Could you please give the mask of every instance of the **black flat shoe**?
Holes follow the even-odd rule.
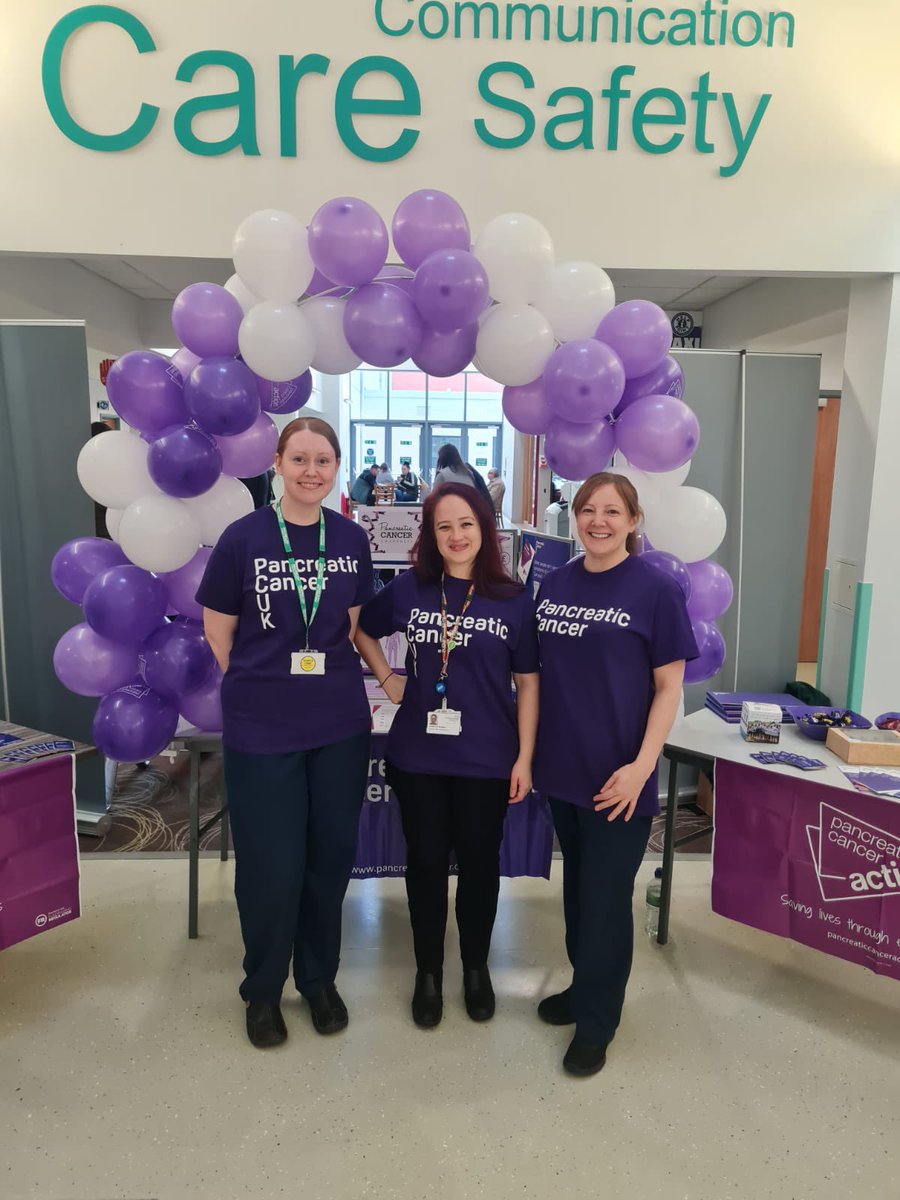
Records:
[[[283,1043],[287,1037],[287,1031],[279,1005],[269,1001],[250,1001],[246,1009],[246,1027],[249,1040],[257,1048],[268,1048]]]
[[[306,997],[310,1010],[313,1027],[318,1034],[327,1035],[338,1032],[346,1028],[348,1024],[348,1015],[346,1007],[340,997],[334,984],[330,984],[320,992],[313,996]]]
[[[572,1014],[571,1007],[571,988],[560,993],[548,996],[539,1003],[537,1010],[539,1018],[546,1023],[555,1026],[563,1026],[575,1023],[575,1018]]]
[[[411,1008],[413,1019],[417,1026],[424,1028],[432,1028],[438,1025],[442,1018],[442,970],[434,973],[417,971],[414,992],[411,1003]]]
[[[563,1059],[563,1066],[566,1071],[576,1076],[584,1077],[592,1075],[600,1071],[605,1064],[607,1044],[599,1044],[580,1041],[576,1036],[570,1044]]]
[[[481,1022],[491,1019],[495,1012],[495,997],[487,965],[477,968],[464,968],[463,975],[465,1004],[468,1015],[473,1021]]]

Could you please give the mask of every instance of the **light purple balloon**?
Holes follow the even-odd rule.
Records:
[[[138,653],[136,647],[113,642],[99,635],[86,623],[80,623],[64,633],[56,645],[53,656],[54,670],[61,683],[72,692],[86,696],[100,696],[121,686],[134,677],[138,668]]]
[[[337,285],[332,280],[328,279],[316,267],[312,278],[306,290],[306,295],[315,296],[326,294],[338,298],[347,295],[349,290],[346,286]]]
[[[202,686],[209,676],[215,663],[212,651],[204,635],[203,627],[200,622],[178,619],[152,632],[141,649],[141,673],[148,686],[164,697],[175,699]]]
[[[621,361],[613,350],[602,342],[591,339],[575,339],[560,346],[550,355],[543,373],[544,391],[557,417],[578,424],[595,424],[612,413],[622,394],[625,382],[625,375]]]
[[[167,605],[166,591],[162,582],[149,572],[132,564],[110,567],[98,575],[86,588],[83,600],[85,619],[95,632],[112,641],[138,647],[152,631],[163,622]]]
[[[196,691],[182,696],[179,701],[179,709],[181,716],[198,728],[206,731],[217,732],[222,730],[223,723],[221,697],[221,684],[223,675],[216,665],[205,683]]]
[[[423,189],[410,194],[397,207],[392,222],[392,235],[395,248],[403,261],[415,270],[434,251],[456,249],[469,251],[471,243],[471,233],[464,211],[458,203],[445,192]]]
[[[168,358],[153,351],[136,350],[128,353],[115,361],[107,377],[107,392],[114,409],[120,418],[142,433],[155,435],[168,426],[186,423],[188,416],[183,381],[179,371]]]
[[[674,470],[686,463],[696,451],[700,438],[699,424],[693,411],[681,400],[673,396],[648,396],[635,401],[617,420],[615,426],[616,445],[635,468],[651,472],[664,472]]]
[[[686,662],[684,679],[684,683],[696,683],[710,678],[718,673],[725,661],[726,649],[724,640],[717,626],[711,622],[701,619],[692,621],[692,628],[699,652],[699,657]]]
[[[550,467],[555,473],[568,480],[582,480],[606,467],[615,449],[614,435],[611,427],[605,420],[593,426],[573,423],[556,418],[552,422],[545,438],[544,453]]]
[[[172,324],[174,332],[183,345],[201,358],[220,356],[235,356],[238,352],[238,333],[244,314],[239,300],[223,287],[212,283],[200,282],[188,286],[180,292],[173,303]]]
[[[195,597],[212,552],[211,547],[201,547],[189,562],[177,570],[159,576],[165,586],[169,611],[174,611],[193,620],[202,620],[203,614],[202,606],[196,601]]]
[[[417,367],[428,375],[443,378],[451,377],[463,371],[471,362],[474,356],[478,330],[477,323],[448,332],[440,332],[432,328],[426,323],[423,327],[422,338],[413,360]]]
[[[480,262],[467,250],[439,250],[428,256],[417,268],[413,284],[413,298],[421,316],[435,329],[445,333],[474,323],[490,302],[488,278]]]
[[[733,584],[729,573],[719,564],[710,560],[700,560],[686,565],[692,581],[692,593],[689,598],[688,611],[693,620],[713,621],[727,611],[733,599]]]
[[[644,562],[648,563],[676,581],[683,592],[686,601],[690,601],[692,588],[692,578],[687,565],[678,557],[668,552],[656,550],[643,551],[641,556]]]
[[[186,380],[195,366],[201,361],[201,357],[185,347],[181,347],[171,358],[171,363],[177,369],[183,380]]]
[[[661,308],[650,301],[634,300],[619,304],[603,317],[596,331],[595,337],[613,348],[622,361],[627,379],[645,375],[659,365],[666,356],[671,345],[672,335],[669,319]]]
[[[411,298],[413,298],[414,276],[407,267],[393,264],[386,264],[379,272],[374,282],[384,282],[389,283],[403,291]]]
[[[129,560],[118,544],[107,539],[95,537],[75,538],[64,544],[56,553],[51,563],[51,580],[58,591],[67,599],[80,605],[87,587],[100,572],[113,566],[127,564]]]
[[[312,394],[313,382],[311,371],[307,369],[299,376],[288,381],[276,382],[267,380],[260,376],[256,376],[258,394],[262,411],[272,413],[287,413],[297,411],[305,405]]]
[[[140,682],[136,682],[106,694],[101,700],[93,721],[93,741],[102,754],[111,760],[125,762],[141,762],[158,755],[171,741],[178,723],[178,711],[174,704]]]
[[[636,400],[649,395],[670,395],[682,398],[684,391],[684,374],[682,368],[674,357],[667,355],[658,366],[645,375],[626,380],[622,397],[613,414],[617,418]]]
[[[546,395],[542,377],[527,384],[503,387],[502,404],[504,414],[510,423],[516,430],[529,435],[539,435],[548,431],[554,419],[553,409]]]
[[[343,323],[344,332],[348,343],[355,354],[372,366],[385,368],[398,365],[417,353],[423,334],[423,322],[414,303],[405,292],[389,284],[373,283],[361,288],[346,301]]]
[[[308,244],[315,267],[328,279],[340,285],[359,287],[372,281],[385,264],[388,248],[387,228],[377,211],[365,201],[351,197],[338,197],[323,204],[314,215],[309,227]]]
[[[233,437],[218,437],[217,444],[221,455],[222,473],[238,478],[249,478],[261,474],[272,466],[279,438],[279,431],[269,415],[261,412],[252,426],[244,432]]]
[[[147,460],[148,470],[152,479],[163,492],[176,498],[189,498],[203,494],[212,487],[222,472],[222,456],[215,440],[201,429],[193,426],[184,426],[164,433],[150,445]]]
[[[185,386],[185,395],[191,415],[202,430],[213,435],[233,436],[248,430],[258,417],[261,406],[256,376],[244,362],[233,358],[217,357],[204,360],[194,368]]]

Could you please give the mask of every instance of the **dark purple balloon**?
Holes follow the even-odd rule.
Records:
[[[200,622],[179,619],[154,631],[143,645],[141,652],[142,660],[141,673],[148,686],[163,696],[174,699],[201,687],[211,672],[215,661]]]
[[[616,353],[608,345],[593,339],[575,339],[560,346],[550,355],[543,373],[544,391],[553,408],[555,417],[578,424],[595,424],[610,415],[621,397],[625,382],[624,368]]]
[[[309,225],[308,243],[314,266],[327,278],[339,284],[358,288],[374,279],[385,263],[389,244],[386,226],[377,211],[365,201],[352,197],[338,197],[323,204],[314,215]]]
[[[658,366],[646,374],[626,380],[625,387],[622,396],[613,414],[616,418],[636,400],[649,395],[669,395],[682,398],[684,390],[684,373],[674,356],[667,355]]]
[[[182,717],[198,728],[207,731],[218,732],[222,730],[223,721],[221,699],[221,684],[223,675],[216,665],[205,683],[197,690],[181,697],[179,701],[179,710]]]
[[[439,250],[457,249],[469,251],[471,242],[470,228],[462,207],[448,194],[440,191],[424,189],[408,195],[398,206],[392,221],[392,236],[397,252],[406,264],[415,269],[431,254]]]
[[[427,374],[436,377],[447,378],[462,372],[472,361],[475,351],[478,329],[477,322],[466,327],[448,332],[440,332],[425,324],[423,328],[422,339],[413,359],[417,367]]]
[[[436,330],[447,332],[458,329],[475,322],[490,302],[488,279],[481,263],[467,250],[440,250],[428,256],[417,269],[413,283],[413,299],[423,319]]]
[[[726,649],[724,640],[717,626],[711,622],[703,620],[693,620],[692,627],[699,652],[699,657],[686,663],[684,679],[685,683],[695,683],[708,679],[717,674],[725,661]]]
[[[546,434],[554,418],[554,413],[544,388],[543,379],[539,378],[528,384],[505,387],[502,394],[502,405],[505,417],[517,431],[530,435]]]
[[[189,425],[167,432],[152,443],[148,452],[147,465],[152,479],[163,492],[178,498],[188,498],[200,495],[209,490],[222,472],[222,456],[214,440],[201,429]]]
[[[609,462],[615,449],[614,437],[612,427],[605,421],[593,426],[568,422],[555,418],[549,427],[545,440],[545,456],[551,469],[565,479],[574,481],[586,479],[595,472],[603,470]]]
[[[689,598],[688,611],[693,620],[713,621],[727,611],[733,599],[733,584],[729,573],[719,564],[710,560],[702,560],[686,565],[692,581],[692,593]]]
[[[133,678],[138,670],[138,653],[135,647],[113,642],[100,636],[87,623],[80,623],[64,633],[56,645],[53,656],[54,670],[61,683],[73,693],[88,696],[100,696],[121,686]]]
[[[311,373],[308,369],[299,376],[289,381],[275,382],[256,376],[258,394],[262,411],[272,413],[288,413],[296,411],[305,405],[312,393],[313,382]]]
[[[687,602],[691,599],[692,582],[691,575],[688,568],[684,562],[676,556],[665,551],[649,550],[642,553],[642,559],[673,579],[678,583]]]
[[[168,358],[152,351],[136,350],[128,353],[115,361],[107,377],[107,392],[116,413],[128,424],[143,433],[155,434],[168,426],[182,424],[187,420],[187,410],[184,392],[184,382],[178,369]]]
[[[233,436],[249,428],[255,421],[260,411],[260,400],[256,376],[243,361],[232,358],[217,357],[204,360],[194,368],[185,386],[185,395],[190,413],[200,428],[213,435]]]
[[[373,283],[362,287],[347,300],[343,322],[344,332],[352,351],[370,365],[384,368],[398,365],[416,354],[422,339],[424,326],[415,304],[405,292],[389,284]]]
[[[57,590],[67,599],[81,605],[87,585],[100,573],[112,566],[127,564],[129,560],[118,544],[107,539],[95,537],[75,538],[64,544],[55,554],[51,564],[51,579]]]
[[[222,286],[205,282],[198,282],[183,289],[175,299],[172,312],[172,325],[176,335],[186,348],[200,357],[233,356],[238,353],[238,332],[244,315],[239,300]]]
[[[195,596],[212,552],[211,547],[201,547],[189,562],[177,570],[159,576],[165,587],[168,599],[169,611],[173,610],[190,619],[201,621],[203,616],[203,609],[196,601]]]
[[[675,396],[654,396],[638,398],[618,419],[615,425],[616,444],[631,465],[641,470],[652,472],[665,472],[677,469],[691,458],[699,445],[700,433],[697,417],[683,401]]]
[[[86,588],[83,600],[85,619],[94,631],[109,640],[138,647],[152,631],[163,622],[167,605],[166,591],[162,582],[149,572],[132,564],[110,567],[98,575]]]
[[[93,721],[93,741],[104,756],[115,761],[128,762],[145,761],[159,754],[173,738],[178,722],[178,710],[174,704],[140,682],[136,682],[108,693],[101,700]]]

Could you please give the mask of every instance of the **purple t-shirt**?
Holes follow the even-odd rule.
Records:
[[[233,523],[224,531],[213,551],[195,598],[202,606],[240,618],[222,687],[223,741],[228,748],[248,753],[280,753],[306,750],[340,741],[370,728],[371,721],[359,657],[349,638],[349,608],[363,604],[373,595],[373,572],[367,536],[359,526],[336,512],[325,508],[325,574],[321,601],[310,631],[310,649],[325,653],[325,675],[291,675],[291,654],[305,647],[304,627],[294,581],[284,550],[275,510],[266,506]],[[301,580],[315,587],[320,525],[302,526],[285,522]],[[315,592],[307,591],[307,612],[311,612]]]
[[[654,693],[653,669],[675,661],[698,656],[682,590],[674,581],[638,557],[632,556],[606,572],[587,572],[582,556],[547,575],[536,598],[541,669],[540,719],[534,766],[534,786],[544,794],[588,808],[613,772],[638,757]],[[635,812],[642,816],[659,812],[656,769],[641,792]]]
[[[490,599],[476,594],[461,622],[457,647],[449,655],[446,699],[449,708],[461,711],[461,733],[457,736],[432,735],[426,732],[427,713],[442,706],[434,687],[440,673],[441,615],[440,584],[424,586],[410,569],[388,584],[360,613],[360,628],[375,639],[402,630],[408,639],[406,690],[388,737],[387,758],[401,770],[418,773],[485,778],[507,778],[518,755],[517,717],[511,675],[537,672],[538,656],[533,600],[527,591],[513,592],[505,599]],[[449,616],[461,614],[469,581],[448,577],[445,584]]]

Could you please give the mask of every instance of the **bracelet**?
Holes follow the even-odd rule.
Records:
[[[392,669],[385,677],[383,681],[378,681],[378,686],[383,687],[386,682],[391,676],[395,674],[395,673]]]

